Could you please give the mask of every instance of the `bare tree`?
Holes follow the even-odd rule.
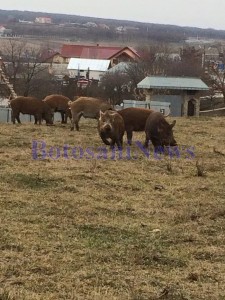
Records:
[[[5,42],[1,48],[1,52],[7,69],[7,74],[11,83],[15,86],[14,87],[18,94],[26,96],[30,95],[33,89],[32,82],[37,78],[39,74],[48,69],[48,64],[44,64],[40,60],[40,56],[42,49],[39,47],[29,46],[25,40],[10,39]]]
[[[224,105],[225,103],[225,50],[223,50],[223,49],[220,44],[214,47],[215,48],[216,48],[218,52],[218,59],[213,61],[205,61],[205,66],[206,70],[205,75],[206,81],[211,87],[211,92],[213,95],[216,91],[222,93],[223,97]]]
[[[13,84],[15,84],[17,76],[17,75],[20,71],[20,68],[22,61],[23,54],[26,48],[26,41],[20,41],[13,39],[9,39],[2,43],[1,50],[1,54],[2,52],[3,59],[7,65],[7,74],[10,80]]]
[[[171,51],[167,45],[165,44],[158,43],[158,44],[151,45],[140,48],[138,50],[141,54],[141,62],[140,62],[144,71],[150,75],[164,75],[165,73],[165,68],[167,64],[168,58],[169,60],[169,55]]]
[[[131,88],[133,92],[135,99],[144,100],[142,95],[140,93],[137,88],[137,84],[147,76],[154,75],[164,75],[167,73],[168,65],[170,58],[169,56],[171,51],[166,44],[156,44],[148,46],[141,47],[137,50],[141,55],[141,60],[137,62],[129,64],[126,70],[127,75],[129,79]]]
[[[173,74],[177,76],[189,76],[200,77],[203,75],[202,60],[202,49],[197,49],[194,47],[190,47],[188,46],[181,49],[180,50],[180,60],[173,64]]]
[[[113,105],[119,104],[123,101],[123,97],[127,92],[127,85],[129,81],[129,79],[125,73],[118,71],[114,71],[116,72],[107,72],[102,78],[100,83],[100,87],[104,90],[105,97],[109,98],[111,101]]]

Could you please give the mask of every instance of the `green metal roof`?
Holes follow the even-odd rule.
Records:
[[[188,77],[176,77],[156,76],[148,76],[138,83],[137,87],[139,88],[152,89],[166,89],[187,90],[202,90],[206,91],[210,89],[209,88],[202,80],[198,78]]]

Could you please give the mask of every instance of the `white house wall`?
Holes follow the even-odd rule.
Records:
[[[106,72],[100,71],[94,71],[90,70],[89,73],[89,79],[101,80],[100,79],[100,77]],[[78,76],[78,69],[76,70],[69,70],[69,76],[72,78],[76,78],[74,77]],[[83,70],[85,71],[80,71],[80,77],[83,76],[86,78],[86,74],[87,70]]]

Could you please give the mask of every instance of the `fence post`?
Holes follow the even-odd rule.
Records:
[[[9,108],[7,108],[7,124],[9,121]]]

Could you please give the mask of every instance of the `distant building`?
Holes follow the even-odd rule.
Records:
[[[48,48],[47,49],[43,49],[41,53],[40,52],[39,61],[42,63],[63,63],[63,60],[59,52],[56,51],[52,49]]]
[[[199,116],[200,106],[200,96],[209,90],[209,88],[200,78],[188,77],[177,77],[155,76],[146,76],[142,81],[137,84],[137,87],[142,90],[142,93],[146,95],[146,101],[148,101],[151,108],[151,101],[167,102],[170,103],[171,116]]]
[[[140,57],[136,50],[131,47],[106,46],[94,45],[74,45],[64,44],[62,47],[61,51],[61,55],[63,59],[63,63],[69,62],[70,57],[71,58],[78,58],[93,59],[97,59],[110,60],[112,64],[113,65],[114,65],[122,61],[136,61],[140,59]]]
[[[119,26],[115,28],[115,31],[118,33],[125,33],[132,32],[136,32],[140,29],[138,27],[130,26]]]
[[[93,27],[94,28],[98,27],[96,23],[92,22],[88,22],[84,24],[84,26],[89,27]]]
[[[12,34],[12,30],[10,29],[8,29],[2,25],[0,25],[0,36],[8,36]]]
[[[116,27],[116,29],[115,29],[117,33],[122,33],[126,32],[126,28],[123,26],[118,26],[120,27]]]
[[[19,23],[29,24],[33,24],[34,22],[33,21],[21,20],[19,18]]]
[[[140,29],[138,27],[130,26],[126,26],[124,27],[125,31],[137,31]]]
[[[0,25],[0,36],[3,36],[6,29],[4,26]]]
[[[36,23],[49,24],[53,23],[52,22],[52,19],[49,17],[37,17],[35,20]]]
[[[97,26],[101,29],[108,30],[110,29],[109,26],[108,26],[105,24],[100,24]]]
[[[71,78],[76,78],[81,79],[81,78],[93,80],[100,80],[101,76],[109,69],[110,65],[110,60],[90,59],[75,58],[71,58],[70,60],[67,68],[69,72]]]

